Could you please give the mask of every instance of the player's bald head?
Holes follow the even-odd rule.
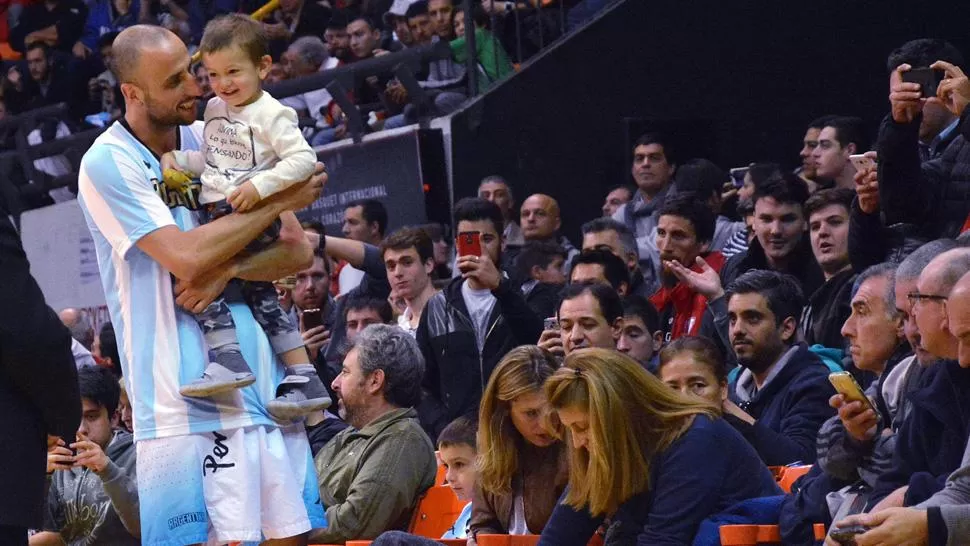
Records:
[[[112,52],[112,68],[120,83],[136,83],[142,62],[154,52],[163,51],[169,52],[173,49],[185,49],[184,45],[177,35],[162,27],[151,25],[136,25],[126,29],[120,33],[113,43]]]

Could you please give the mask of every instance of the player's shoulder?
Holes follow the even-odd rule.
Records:
[[[100,135],[95,140],[83,156],[81,163],[82,167],[103,167],[109,165],[117,165],[121,163],[138,161],[141,155],[137,147],[138,145],[124,127],[116,122]]]

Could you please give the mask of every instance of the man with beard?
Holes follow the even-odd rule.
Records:
[[[310,536],[315,543],[342,543],[354,539],[372,539],[388,530],[406,530],[419,495],[434,484],[436,469],[434,447],[419,425],[416,408],[421,400],[421,378],[424,372],[424,362],[415,340],[405,331],[390,325],[371,325],[361,332],[344,360],[342,370],[332,386],[338,395],[339,415],[351,426],[333,438],[314,458],[319,474],[320,497],[326,509],[328,526]]]
[[[180,396],[181,377],[200,377],[208,361],[202,330],[191,315],[175,307],[204,308],[234,278],[270,281],[294,273],[309,263],[313,251],[291,210],[300,210],[318,199],[326,176],[321,174],[278,194],[250,212],[226,215],[200,227],[197,215],[199,184],[175,191],[163,185],[159,156],[176,149],[197,150],[203,145],[202,123],[195,120],[200,89],[192,76],[188,51],[176,35],[160,27],[140,25],[123,30],[114,43],[113,55],[126,107],[125,117],[109,127],[86,152],[79,171],[79,202],[94,241],[111,322],[118,331],[119,351],[134,414],[142,544],[176,545],[265,539],[269,545],[306,545],[306,531],[326,524],[319,497],[312,485],[316,479],[303,426],[281,424],[268,417],[264,402],[287,392],[288,384],[277,390],[285,372],[273,355],[265,335],[245,304],[230,303],[243,353],[256,364],[258,382],[233,395],[200,401]],[[258,254],[244,254],[244,248],[278,218],[282,220],[281,240]]]
[[[776,272],[757,270],[743,274],[727,290],[730,341],[743,371],[729,384],[729,398],[723,402],[724,417],[754,446],[766,465],[809,464],[816,460],[816,438],[821,425],[835,413],[827,401],[835,392],[828,380],[829,369],[803,343],[797,342],[798,321],[804,301],[800,288],[793,278]]]
[[[664,343],[686,336],[702,335],[717,341],[713,314],[707,311],[709,300],[704,294],[692,288],[689,283],[681,282],[677,275],[670,265],[674,263],[698,273],[709,268],[717,272],[724,265],[724,259],[720,252],[708,250],[715,233],[715,217],[707,204],[694,193],[683,193],[674,196],[667,200],[660,212],[656,234],[656,245],[660,253],[662,287],[650,297],[650,301],[660,314],[660,328],[664,335]],[[704,261],[706,266],[698,262]]]
[[[535,344],[542,332],[542,321],[529,307],[521,293],[500,271],[503,216],[497,205],[480,198],[465,198],[456,205],[454,213],[458,234],[477,233],[482,255],[458,255],[457,266],[460,276],[454,279],[440,292],[430,298],[421,317],[416,336],[426,363],[423,385],[426,395],[420,411],[422,424],[431,437],[437,437],[445,426],[459,416],[477,414],[480,399],[492,371],[509,350],[520,345]]]

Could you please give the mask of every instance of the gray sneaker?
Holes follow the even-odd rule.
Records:
[[[282,421],[293,421],[309,413],[327,408],[333,403],[322,382],[314,370],[307,373],[287,375],[279,385],[276,398],[267,403],[267,411],[276,419]]]
[[[249,386],[257,380],[243,358],[240,353],[227,353],[219,356],[220,362],[210,362],[207,366],[202,377],[186,385],[180,387],[179,392],[183,397],[204,398]]]

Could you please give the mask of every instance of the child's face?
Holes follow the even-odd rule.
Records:
[[[266,77],[272,64],[272,57],[264,56],[257,65],[241,47],[233,46],[208,53],[203,55],[203,62],[208,72],[210,84],[214,93],[228,104],[235,107],[244,106],[253,102],[258,98],[261,87],[261,80]]]
[[[474,490],[477,475],[475,468],[476,450],[470,446],[462,444],[439,448],[439,455],[442,463],[446,469],[445,475],[447,483],[452,489],[460,501],[470,501]]]

